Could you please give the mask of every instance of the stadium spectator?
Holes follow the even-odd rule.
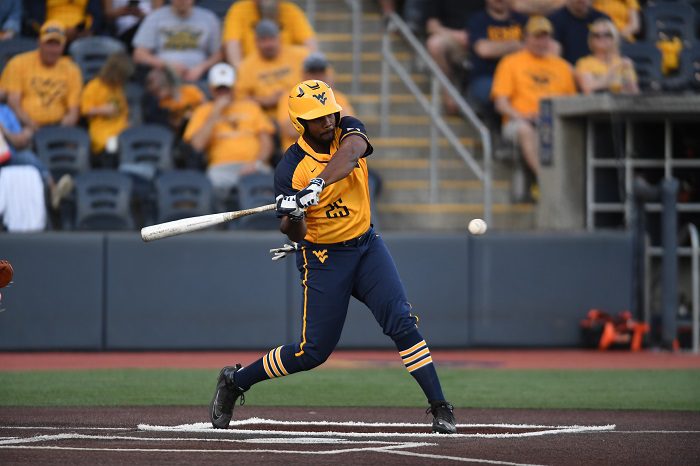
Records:
[[[337,103],[342,107],[341,116],[355,115],[355,112],[347,97],[340,91],[334,88],[330,66],[326,57],[322,52],[315,52],[308,55],[303,64],[303,76],[302,81],[313,80],[325,81],[330,87],[334,89],[334,95]],[[283,152],[298,139],[299,135],[297,131],[294,127],[289,117],[288,108],[288,91],[278,100],[277,113],[277,123],[280,129],[281,148]]]
[[[62,24],[65,29],[68,43],[79,37],[101,32],[103,19],[102,0],[34,0],[23,2],[23,12],[24,34],[33,36],[39,34],[41,25],[49,21],[56,21]]]
[[[279,27],[272,20],[263,19],[255,27],[256,43],[256,51],[245,58],[238,69],[238,77],[235,90],[238,99],[250,98],[260,105],[272,120],[276,120],[277,105],[281,96],[286,95],[291,87],[300,81],[302,73],[302,64],[308,53],[306,48],[281,43]]]
[[[426,46],[431,56],[446,76],[451,80],[455,79],[455,70],[463,67],[467,57],[468,43],[468,34],[466,28],[467,20],[470,15],[484,7],[485,1],[474,1],[466,2],[459,0],[434,0],[427,3],[426,16],[426,29],[427,37]],[[456,105],[450,96],[443,89],[443,105],[447,114],[456,114],[458,110]]]
[[[575,69],[575,75],[581,92],[587,95],[598,92],[604,92],[634,94],[639,92],[635,70],[632,61],[628,58],[621,56],[619,47],[620,37],[617,29],[611,21],[603,19],[593,22],[589,35],[589,44],[592,54],[578,60]]]
[[[218,18],[210,10],[194,6],[194,0],[171,0],[170,4],[153,11],[144,18],[135,35],[132,44],[134,48],[133,56],[136,63],[152,68],[170,67],[185,81],[195,82],[204,76],[210,67],[221,60],[220,26]]]
[[[22,6],[20,0],[3,0],[0,4],[0,40],[6,40],[19,35],[21,26]]]
[[[491,102],[490,97],[494,73],[499,60],[506,55],[522,49],[523,29],[528,17],[512,11],[505,0],[487,0],[485,9],[474,14],[468,19],[467,28],[471,45],[471,58],[472,68],[470,72],[469,92],[470,98],[482,108],[489,106]]]
[[[205,102],[206,97],[197,85],[182,83],[175,73],[167,67],[162,69],[152,69],[146,77],[146,92],[143,99],[143,115],[145,123],[154,123],[169,127],[174,131],[176,135],[181,135],[188,120],[196,107]]]
[[[629,42],[635,42],[635,35],[639,33],[640,29],[640,6],[638,0],[593,0],[593,7],[598,10],[608,15],[611,19],[619,32],[620,36]]]
[[[164,5],[165,0],[102,0],[105,19],[109,22],[112,29],[113,35],[125,44],[131,50],[133,38],[144,17],[152,11],[157,9]]]
[[[133,65],[127,53],[115,53],[110,56],[100,70],[98,75],[85,86],[81,99],[81,114],[87,119],[94,165],[99,166],[114,168],[116,159],[112,154],[104,154],[110,139],[115,139],[129,124],[128,118],[129,111],[124,89],[125,84],[133,72]]]
[[[176,136],[172,152],[173,159],[177,168],[202,169],[204,164],[201,153],[194,151],[191,146],[182,140],[182,134],[195,108],[206,101],[206,97],[197,85],[182,82],[173,71],[167,68],[161,69],[152,69],[146,77],[146,91],[143,96],[142,101],[143,119],[145,123],[158,124],[171,128]]]
[[[0,168],[11,166],[31,166],[37,169],[45,187],[49,190],[50,204],[54,209],[58,208],[60,201],[73,187],[73,178],[69,175],[64,175],[56,183],[48,169],[31,149],[35,132],[31,127],[23,126],[10,107],[4,103],[0,103],[0,145],[6,145],[9,152],[9,158],[0,162]],[[0,102],[4,101],[4,92],[0,90]],[[4,151],[0,149],[0,157]]]
[[[537,123],[540,99],[554,96],[575,94],[576,90],[571,66],[563,59],[551,53],[551,44],[553,28],[549,20],[542,16],[534,16],[529,19],[525,27],[524,49],[506,56],[497,64],[492,90],[492,95],[496,109],[503,117],[503,136],[517,144],[527,165],[536,177],[539,172],[539,162],[537,154]]]
[[[249,99],[238,99],[233,97],[232,89],[235,82],[235,70],[225,62],[213,66],[209,73],[209,84],[213,101],[204,103],[196,108],[185,130],[183,138],[197,151],[205,153],[208,165],[207,174],[213,184],[220,210],[224,208],[232,189],[236,187],[241,176],[259,171],[271,171],[270,160],[273,150],[272,136],[274,132],[274,126],[256,102]]]
[[[566,0],[565,5],[551,14],[549,18],[554,28],[555,47],[559,51],[561,56],[571,64],[574,65],[578,59],[590,54],[590,50],[588,44],[588,32],[591,25],[594,21],[601,18],[610,19],[607,15],[595,9],[591,5],[591,0]]]
[[[232,5],[224,19],[223,34],[223,39],[226,61],[237,69],[244,58],[256,51],[256,39],[255,26],[263,19],[267,19],[276,23],[281,31],[280,40],[282,44],[304,46],[311,52],[317,50],[317,43],[314,31],[304,13],[297,5],[289,1],[269,0],[239,0]]]
[[[17,55],[10,60],[3,71],[2,84],[8,95],[8,103],[23,125],[35,130],[41,126],[58,124],[73,127],[79,120],[79,102],[82,85],[82,79],[80,70],[70,57],[62,56],[67,39],[65,29],[62,24],[56,21],[48,21],[41,27],[38,49]]]

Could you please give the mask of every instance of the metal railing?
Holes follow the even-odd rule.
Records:
[[[412,78],[410,74],[398,60],[392,51],[391,40],[391,33],[385,31],[382,41],[382,69],[381,84],[380,133],[383,138],[389,135],[390,69],[394,71],[416,99],[431,119],[430,142],[430,203],[436,203],[438,196],[438,161],[439,157],[438,132],[445,137],[478,179],[482,182],[484,191],[483,203],[484,207],[484,221],[491,223],[492,211],[492,147],[490,133],[461,95],[430,56],[425,48],[402,19],[393,13],[388,16],[388,26],[393,25],[413,50],[416,56],[424,62],[430,73],[431,98],[429,102]],[[471,153],[461,142],[446,122],[441,113],[439,91],[442,86],[455,102],[463,116],[479,132],[483,153],[483,169]]]
[[[362,57],[362,4],[360,0],[344,0],[344,2],[351,12],[352,42],[352,69],[351,92],[353,96],[359,95],[361,91]],[[316,30],[316,0],[306,0],[305,12],[310,23]]]

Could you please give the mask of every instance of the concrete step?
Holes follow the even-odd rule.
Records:
[[[425,179],[401,179],[393,180],[384,180],[382,185],[381,200],[382,204],[426,203],[430,201],[430,182]],[[482,183],[477,180],[459,180],[442,180],[438,182],[436,202],[452,204],[458,203],[467,204],[479,204],[484,202],[484,192]],[[492,202],[505,204],[510,202],[510,184],[506,181],[495,181],[492,186]]]
[[[363,72],[360,78],[360,93],[381,95],[381,73],[367,73]],[[352,73],[350,72],[352,64],[348,64],[349,71],[345,73],[336,73],[333,77],[334,86],[341,90],[350,92],[352,84],[354,80]],[[430,84],[427,75],[416,73],[411,73],[411,78],[424,95],[428,95]],[[409,92],[397,75],[392,73],[390,76],[390,88],[396,91],[400,91],[405,94]]]
[[[343,8],[336,11],[318,11],[315,16],[315,29],[317,33],[352,33],[352,15],[348,10]],[[383,25],[380,14],[375,12],[364,12],[362,15],[362,29],[363,33],[379,33],[383,32]]]
[[[385,231],[398,230],[458,231],[465,231],[470,220],[483,217],[483,204],[444,203],[430,204],[426,203],[418,204],[414,203],[406,204],[385,204],[380,199],[374,210],[380,229]],[[534,228],[534,204],[493,204],[493,218],[489,228],[507,230],[529,230]]]

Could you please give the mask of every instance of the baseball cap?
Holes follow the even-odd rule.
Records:
[[[321,71],[325,71],[328,66],[328,62],[325,55],[320,52],[314,52],[310,53],[304,61],[303,66],[304,70],[308,72]]]
[[[209,85],[216,88],[221,86],[232,87],[235,82],[235,69],[226,63],[218,63],[211,68],[208,74],[208,79]]]
[[[261,19],[257,24],[255,28],[255,35],[259,38],[274,37],[278,37],[280,32],[279,27],[274,21],[267,19]]]
[[[528,34],[535,34],[545,32],[552,35],[553,29],[552,24],[546,17],[542,16],[532,16],[526,24],[525,29]]]
[[[53,20],[49,20],[44,23],[41,27],[39,36],[41,42],[45,42],[51,40],[58,40],[61,44],[65,44],[66,40],[66,33],[63,24],[57,21]]]

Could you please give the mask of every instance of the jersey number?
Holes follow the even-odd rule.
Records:
[[[326,215],[329,218],[334,218],[345,217],[349,215],[349,209],[343,205],[343,201],[340,197],[338,200],[332,203],[327,206]]]

